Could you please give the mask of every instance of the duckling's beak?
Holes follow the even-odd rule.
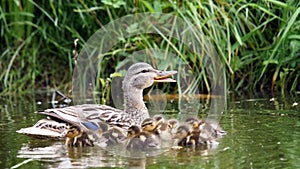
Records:
[[[173,135],[177,134],[176,133],[176,128],[171,128],[170,133]]]
[[[171,76],[177,73],[177,71],[159,71],[158,70],[157,75],[154,79],[154,82],[175,82],[177,81],[171,78],[168,78]]]

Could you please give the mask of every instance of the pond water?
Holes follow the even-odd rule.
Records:
[[[65,147],[64,142],[33,139],[15,132],[16,130],[33,125],[39,119],[45,116],[32,113],[36,111],[51,107],[47,101],[36,99],[40,96],[28,96],[27,98],[17,97],[10,97],[0,98],[0,128],[0,168],[110,168],[207,168],[300,168],[300,105],[295,104],[300,102],[299,96],[294,98],[284,98],[272,100],[270,96],[247,96],[239,97],[229,96],[228,107],[227,111],[222,117],[220,124],[228,133],[225,137],[221,139],[218,146],[211,149],[198,149],[186,148],[179,150],[169,150],[152,157],[137,159],[127,157],[123,157],[109,151],[95,147]]]

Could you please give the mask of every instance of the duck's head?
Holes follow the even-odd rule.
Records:
[[[146,106],[143,100],[143,89],[144,89],[151,86],[154,82],[174,82],[176,81],[168,77],[178,72],[176,71],[160,71],[155,69],[150,65],[146,63],[135,63],[129,68],[125,77],[123,81],[123,87],[125,102],[125,111],[127,114],[129,118],[134,119],[133,123],[138,125],[140,126],[143,120],[149,117],[150,117]]]
[[[149,132],[154,131],[156,127],[156,123],[154,119],[150,118],[146,118],[142,123],[141,125],[143,130],[144,131],[148,131]]]
[[[173,79],[169,78],[171,76],[177,73],[177,71],[160,71],[155,69],[150,65],[146,63],[140,62],[136,63],[129,67],[129,68],[123,82],[123,89],[126,93],[126,90],[133,88],[135,89],[142,90],[146,88],[151,86],[154,82],[177,82]]]
[[[127,136],[128,138],[132,138],[139,134],[140,132],[141,134],[141,128],[140,127],[136,125],[133,125],[129,127],[127,132]]]

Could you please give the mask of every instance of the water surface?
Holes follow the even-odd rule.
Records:
[[[196,168],[300,168],[300,106],[293,104],[299,102],[299,98],[287,99],[279,99],[274,101],[270,101],[271,97],[259,97],[255,96],[249,97],[230,98],[228,110],[223,116],[220,124],[228,133],[225,137],[220,140],[220,144],[217,147],[209,149],[197,148],[185,148],[181,150],[168,150],[152,157],[137,159],[121,156],[116,153],[96,147],[85,147],[81,148],[71,147],[65,147],[64,142],[33,139],[15,132],[16,130],[33,125],[38,120],[45,116],[32,113],[38,110],[52,107],[47,101],[37,99],[39,96],[28,96],[27,98],[21,97],[11,97],[1,98],[0,113],[1,113],[0,120],[0,164],[1,168]],[[177,116],[175,111],[172,116]]]

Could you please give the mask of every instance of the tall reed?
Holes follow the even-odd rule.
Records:
[[[293,0],[282,2],[277,0],[255,1],[238,0],[240,1],[224,0],[214,1],[210,0],[198,1],[131,1],[118,0],[113,2],[109,0],[95,1],[85,1],[81,0],[75,1],[36,1],[32,0],[24,1],[9,1],[1,0],[0,13],[1,56],[0,61],[0,92],[5,93],[24,93],[53,88],[66,91],[71,90],[71,80],[74,64],[72,52],[74,39],[79,38],[80,48],[92,34],[109,22],[129,14],[148,12],[161,12],[174,14],[181,18],[191,20],[197,29],[211,41],[225,67],[228,80],[228,89],[238,91],[250,89],[254,91],[263,90],[268,91],[295,92],[300,90],[299,80],[300,68],[300,36],[299,18],[300,8],[300,2]],[[109,70],[101,76],[107,77],[115,72],[114,68],[123,64],[122,60],[133,51],[148,46],[157,49],[171,49],[167,46],[173,46],[172,50],[182,52],[183,60],[187,61],[196,72],[199,60],[183,46],[173,40],[169,40],[162,37],[142,35],[140,37],[125,39],[126,47],[121,43],[114,48],[103,63],[103,67]],[[197,74],[203,81],[200,86],[207,89],[206,77],[201,74]]]

